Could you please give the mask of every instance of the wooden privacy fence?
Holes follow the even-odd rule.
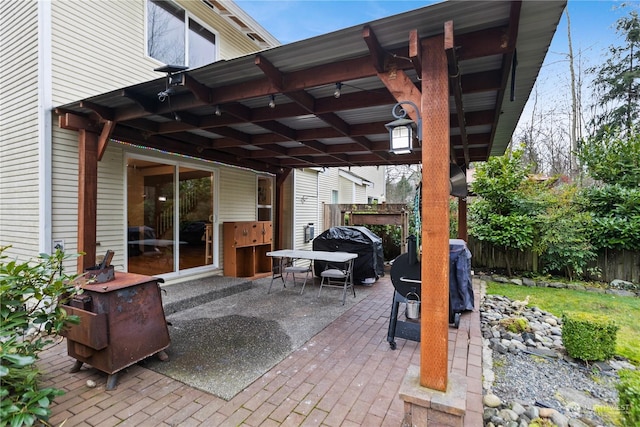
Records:
[[[406,240],[408,236],[409,220],[409,213],[406,204],[393,204],[384,203],[380,204],[324,204],[324,218],[323,229],[327,229],[334,226],[341,226],[345,225],[345,219],[348,215],[349,225],[393,225],[401,227],[401,253],[406,252]]]
[[[597,268],[601,273],[599,277],[587,277],[590,279],[610,282],[615,279],[619,279],[636,283],[640,283],[640,252],[630,251],[604,250],[599,253],[598,258],[589,264],[587,268]],[[506,253],[485,242],[477,241],[470,236],[468,246],[472,254],[472,268],[487,268],[506,269],[507,256],[512,271],[533,271],[534,255],[531,251],[510,251]],[[538,266],[538,272],[542,270],[542,265]]]

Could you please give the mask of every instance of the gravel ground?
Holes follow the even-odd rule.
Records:
[[[495,378],[492,391],[504,401],[516,401],[526,404],[553,408],[567,415],[578,418],[587,418],[605,425],[605,421],[598,417],[593,410],[593,405],[607,405],[616,407],[618,399],[615,385],[618,379],[614,371],[608,372],[600,372],[594,365],[590,368],[580,364],[567,362],[559,359],[550,359],[521,352],[517,354],[509,353],[501,354],[493,353],[493,367]],[[577,390],[585,395],[576,393]]]
[[[590,364],[572,359],[567,354],[561,342],[561,321],[557,317],[533,307],[522,306],[519,301],[512,301],[505,297],[485,296],[481,305],[481,321],[487,359],[488,370],[483,373],[485,380],[485,393],[497,396],[502,403],[502,407],[511,407],[514,402],[527,407],[531,406],[554,409],[570,419],[578,419],[588,426],[605,426],[610,425],[593,411],[595,406],[609,406],[617,409],[618,397],[616,385],[619,381],[617,369],[630,366],[627,361],[614,359],[609,361]],[[510,317],[526,317],[531,328],[535,329],[536,343],[514,345],[514,341],[523,340],[519,335],[507,332],[500,322]]]

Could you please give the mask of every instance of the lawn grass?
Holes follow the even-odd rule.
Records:
[[[529,307],[535,306],[560,318],[564,312],[579,312],[594,313],[606,315],[614,321],[619,327],[616,342],[616,353],[626,358],[636,366],[640,366],[640,298],[618,296],[585,291],[540,287],[529,287],[492,282],[488,282],[486,293],[494,295],[502,295],[514,300],[523,300],[528,295],[530,296]]]

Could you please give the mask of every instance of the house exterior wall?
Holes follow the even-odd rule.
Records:
[[[294,179],[295,171],[292,171],[285,180],[282,186],[283,208],[282,217],[283,223],[279,229],[282,236],[283,248],[294,248],[293,244],[294,234],[293,227],[288,224],[293,224],[295,211],[294,213]],[[277,236],[274,235],[274,243],[277,244],[278,242]],[[275,217],[276,212],[274,208],[274,220],[278,220]]]
[[[332,203],[332,190],[339,190],[339,183],[340,179],[339,174],[339,168],[326,168],[328,169],[321,170],[317,178],[322,182],[322,184],[319,189],[319,203],[323,202],[328,204]]]
[[[52,46],[52,65],[53,99],[54,105],[59,105],[162,76],[152,69],[165,65],[145,56],[145,1],[106,2],[102,1],[52,1],[52,36],[50,42]]]
[[[354,183],[350,180],[340,177],[338,183],[338,189],[339,193],[338,198],[338,203],[344,204],[349,203],[356,203],[356,200],[354,187]]]
[[[211,8],[201,1],[185,0],[180,0],[176,2],[186,10],[198,17],[198,21],[215,30],[217,35],[218,59],[228,59],[238,57],[256,51],[256,45],[241,31],[240,25],[234,25],[230,23],[217,13],[211,13]]]
[[[350,171],[354,174],[363,178],[370,182],[366,187],[366,199],[370,198],[380,203],[386,201],[386,167],[352,167]]]
[[[78,133],[61,129],[57,125],[57,118],[52,111],[55,106],[162,76],[152,69],[165,65],[146,56],[145,0],[115,1],[60,1],[43,2],[11,0],[0,2],[0,70],[16,79],[0,93],[0,242],[0,246],[13,245],[9,254],[26,260],[41,252],[53,251],[53,240],[64,240],[66,253],[77,253],[78,193]],[[131,148],[111,141],[98,167],[97,234],[97,255],[103,255],[108,248],[117,251],[113,263],[120,267],[126,262],[125,159]],[[227,220],[255,219],[256,174],[251,171],[218,166],[220,171],[220,222]],[[239,25],[224,19],[201,1],[176,0],[199,22],[215,32],[218,59],[225,59],[256,52],[260,48],[248,38]],[[262,34],[272,44],[274,40],[269,34]],[[75,260],[71,260],[69,267],[75,267]],[[243,14],[245,22],[251,19]]]
[[[39,244],[39,230],[41,223],[40,200],[39,159],[44,130],[39,121],[43,119],[38,113],[38,105],[44,102],[39,72],[40,54],[39,24],[40,2],[12,1],[1,1],[0,7],[0,71],[4,77],[11,76],[11,83],[3,85],[0,97],[0,246],[13,245],[7,252],[26,261],[36,255]]]
[[[294,189],[294,198],[295,204],[292,227],[294,249],[312,249],[312,242],[304,242],[304,227],[311,223],[314,224],[315,230],[318,230],[321,206],[318,202],[319,184],[319,175],[317,169],[303,169],[294,171],[295,182]]]
[[[385,201],[384,196],[381,192],[380,187],[384,188],[385,176],[385,168],[369,167],[360,167],[347,170],[336,168],[330,168],[324,169],[314,168],[295,170],[293,174],[294,180],[285,182],[287,188],[294,192],[293,201],[293,214],[289,222],[294,235],[293,248],[300,249],[312,248],[310,243],[304,244],[303,226],[313,221],[316,236],[324,231],[324,204],[333,204],[332,195],[333,190],[338,190],[338,203],[349,203],[367,204],[370,197],[381,203]],[[314,193],[318,197],[315,199],[310,198]],[[308,196],[303,201],[304,195]]]

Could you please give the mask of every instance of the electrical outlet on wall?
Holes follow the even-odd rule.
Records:
[[[62,251],[64,251],[65,243],[64,239],[54,239],[53,242],[53,251],[59,249]]]

